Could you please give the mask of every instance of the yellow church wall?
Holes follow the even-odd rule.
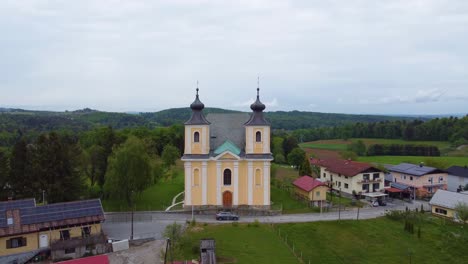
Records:
[[[192,154],[202,154],[202,143],[201,143],[203,140],[202,129],[200,128],[191,128],[191,146]],[[194,142],[193,136],[195,132],[198,132],[200,136],[199,138],[199,142]]]
[[[216,191],[217,177],[216,170],[217,170],[216,166],[216,162],[210,161],[209,161],[207,165],[207,204],[210,205],[216,205]]]
[[[247,182],[248,178],[247,163],[246,161],[241,161],[243,162],[239,162],[239,186],[238,191],[239,189],[238,204],[241,205],[247,205],[248,203],[248,196],[247,189],[248,191]]]
[[[201,192],[202,186],[202,166],[201,162],[196,161],[198,162],[192,162],[192,169],[191,167],[192,172],[191,179],[192,186],[191,187],[192,200],[192,205],[202,205],[202,190]],[[198,170],[198,174],[196,177],[195,171]]]

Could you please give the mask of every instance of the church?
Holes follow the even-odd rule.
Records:
[[[260,209],[270,209],[270,166],[273,159],[270,149],[270,123],[265,119],[263,111],[266,107],[260,100],[258,87],[256,100],[250,107],[253,113],[237,113],[209,114],[205,117],[203,113],[204,105],[200,100],[197,87],[195,100],[190,106],[192,113],[190,118],[185,124],[185,140],[184,153],[181,159],[184,163],[185,179],[185,193],[184,208],[234,208],[238,207]]]

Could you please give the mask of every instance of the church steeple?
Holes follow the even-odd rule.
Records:
[[[259,92],[260,88],[258,86],[257,88],[257,96],[256,100],[250,107],[253,112],[251,115],[250,119],[243,125],[248,126],[256,126],[260,125],[261,126],[268,126],[271,124],[264,118],[263,111],[264,109],[265,111],[265,106],[260,100],[259,96]]]
[[[183,124],[188,125],[209,125],[210,123],[208,122],[203,114],[202,110],[204,109],[204,104],[200,101],[198,92],[199,90],[198,86],[198,82],[197,81],[196,96],[196,97],[194,101],[190,106],[191,110],[192,108],[192,113],[191,117],[188,121]]]

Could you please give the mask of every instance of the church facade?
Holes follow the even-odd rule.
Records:
[[[191,118],[185,124],[185,145],[182,159],[184,163],[185,177],[185,195],[184,208],[194,207],[199,208],[228,208],[245,207],[266,209],[270,207],[270,164],[273,159],[270,149],[270,124],[264,117],[263,112],[265,105],[259,100],[259,91],[257,87],[257,100],[251,105],[252,113],[209,114],[205,117],[203,113],[204,104],[199,100],[198,87],[195,100],[190,106],[192,110]]]

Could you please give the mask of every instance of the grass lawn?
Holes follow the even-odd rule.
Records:
[[[216,255],[223,258],[235,260],[237,262],[227,262],[230,263],[247,264],[256,263],[276,263],[280,264],[299,263],[292,253],[288,249],[284,243],[280,240],[271,227],[263,225],[257,227],[240,224],[237,227],[230,224],[224,224],[222,225],[212,225],[204,226],[200,225],[187,231],[187,238],[182,249],[182,252],[178,252],[178,259],[198,259],[199,255],[192,249],[199,246],[199,240],[203,238],[214,238],[216,242]]]
[[[372,162],[386,164],[398,164],[403,162],[407,162],[415,164],[419,164],[419,163],[429,159],[437,161],[441,161],[448,166],[456,165],[463,166],[468,164],[468,157],[450,157],[446,156],[436,157],[414,156],[362,156],[358,157],[358,161],[368,162]]]
[[[421,230],[421,238],[417,238],[417,232],[410,234],[403,230],[404,222],[391,220],[384,217],[376,219],[356,221],[352,220],[286,224],[278,224],[273,228],[268,225],[261,225],[257,227],[241,224],[234,226],[230,224],[214,225],[199,225],[195,228],[189,228],[181,250],[177,252],[178,259],[187,259],[196,258],[197,254],[194,250],[199,244],[199,238],[214,238],[216,242],[216,250],[217,256],[234,259],[239,263],[299,263],[283,241],[286,234],[290,248],[294,242],[296,255],[302,251],[304,263],[338,263],[378,263],[382,264],[405,263],[410,263],[409,259],[411,254],[412,263],[466,263],[467,230],[463,235],[459,225],[449,224],[441,225],[439,220],[423,222]],[[277,235],[281,232],[281,238]]]
[[[321,140],[309,142],[301,143],[300,145],[301,147],[312,148],[326,149],[335,150],[342,150],[346,149],[346,145],[348,145],[359,140],[361,140],[368,146],[372,144],[403,144],[426,145],[432,145],[436,146],[440,149],[446,149],[450,147],[450,143],[446,141],[411,141],[399,139],[391,139],[369,138],[353,138],[346,140],[339,139],[327,140]]]
[[[135,198],[136,211],[157,210],[165,210],[172,202],[173,197],[184,190],[184,179],[183,168],[181,164],[177,164],[170,172],[170,177],[161,180],[147,189],[140,195]],[[125,201],[121,201],[114,199],[102,200],[103,207],[106,212],[119,211],[129,211],[128,207]],[[180,201],[181,197],[177,199]]]

